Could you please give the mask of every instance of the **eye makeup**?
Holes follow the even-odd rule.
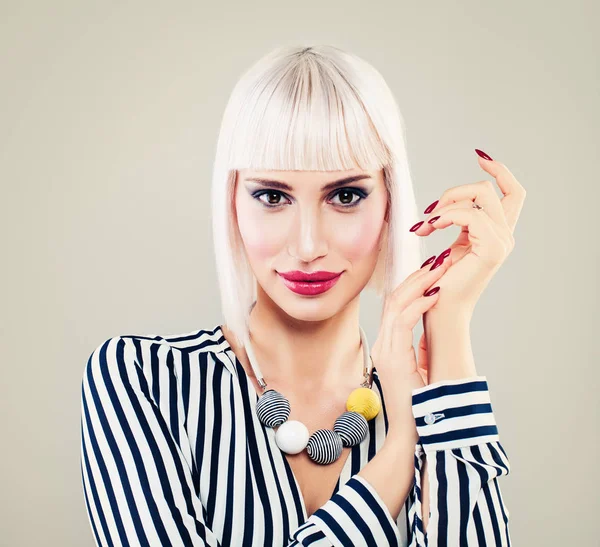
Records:
[[[358,199],[350,203],[344,204],[345,203],[333,204],[337,207],[344,209],[348,209],[353,208],[360,204],[363,200],[367,198],[370,192],[368,192],[364,189],[355,187],[342,187],[330,195],[329,200],[345,192],[358,197]],[[270,204],[260,198],[264,195],[271,194],[275,196],[284,196],[290,199],[286,194],[277,190],[269,189],[261,189],[263,190],[251,191],[250,193],[253,198],[261,202],[266,207],[272,209],[281,207],[283,204],[279,203],[275,204]]]

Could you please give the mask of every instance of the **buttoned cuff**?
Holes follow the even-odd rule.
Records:
[[[421,443],[425,452],[465,447],[499,440],[498,432],[491,404],[486,376],[474,376],[467,378],[435,382],[412,391],[412,409]]]

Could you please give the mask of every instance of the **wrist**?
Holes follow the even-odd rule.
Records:
[[[423,320],[425,324],[434,325],[442,325],[446,328],[451,328],[452,330],[465,331],[469,330],[473,313],[471,308],[464,305],[457,305],[438,308],[433,308],[424,313]]]
[[[458,307],[451,313],[449,309],[441,310],[436,310],[436,314],[429,316],[430,311],[425,314],[424,326],[428,352],[428,385],[441,381],[462,379],[477,375],[470,339],[470,314],[462,307]]]

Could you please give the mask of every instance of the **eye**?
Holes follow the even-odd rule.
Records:
[[[334,198],[340,196],[341,198],[340,202],[333,204],[346,209],[354,207],[359,204],[362,200],[366,198],[368,194],[364,191],[358,188],[342,188],[335,191],[331,198]],[[260,201],[268,208],[278,208],[284,204],[279,199],[285,195],[281,192],[276,190],[261,190],[252,194],[252,197]],[[352,201],[352,196],[357,196],[358,200]],[[266,200],[260,199],[264,196],[268,196]]]
[[[341,203],[342,207],[347,208],[353,207],[357,205],[365,198],[367,194],[359,189],[353,188],[343,188],[338,190],[334,193],[334,197],[341,196]],[[360,198],[353,202],[352,201],[352,196],[356,196]]]
[[[279,206],[280,204],[276,199],[284,195],[280,192],[275,190],[263,190],[252,194],[254,198],[262,202],[266,206],[270,208],[274,208]],[[260,198],[265,195],[268,196],[266,201]],[[273,197],[275,198],[272,202],[269,198]]]

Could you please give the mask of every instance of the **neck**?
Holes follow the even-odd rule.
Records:
[[[357,297],[338,313],[332,317],[320,321],[298,320],[289,316],[278,307],[261,291],[250,314],[249,324],[252,347],[265,381],[270,385],[290,385],[301,391],[312,391],[350,385],[358,386],[363,379],[363,358],[359,326],[359,298]]]

